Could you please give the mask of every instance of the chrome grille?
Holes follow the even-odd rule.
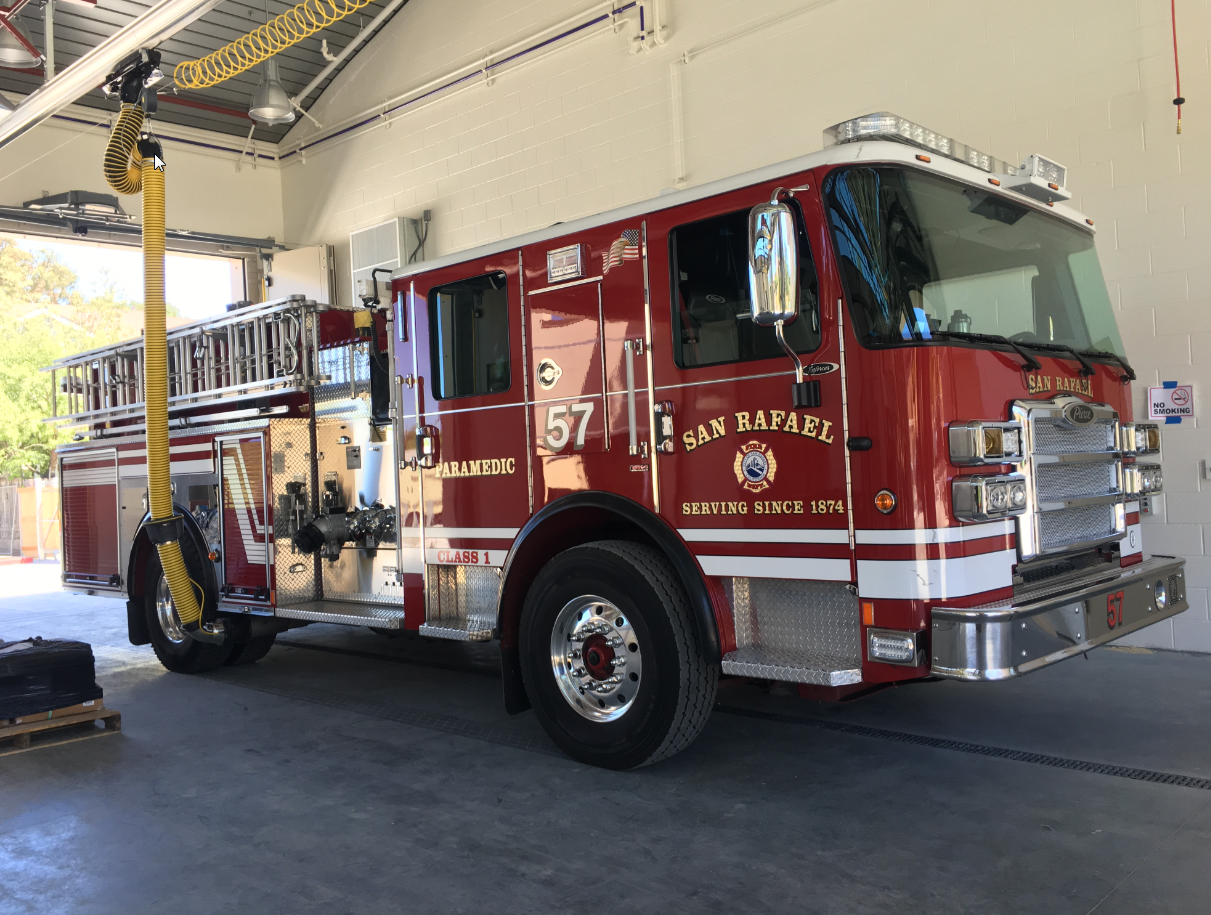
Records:
[[[1112,538],[1117,534],[1115,505],[1094,505],[1064,510],[1040,513],[1038,522],[1041,545],[1045,552],[1072,544]]]
[[[1016,519],[1019,558],[1027,562],[1044,555],[1084,549],[1121,538],[1125,533],[1125,516],[1120,455],[1117,450],[1118,415],[1108,404],[1086,404],[1093,412],[1095,421],[1085,426],[1066,421],[1064,408],[1083,401],[1068,394],[1045,401],[1020,401],[1014,404],[1011,418],[1024,423],[1026,456],[1018,470],[1029,480],[1027,510]]]
[[[1039,501],[1046,502],[1067,500],[1085,497],[1105,495],[1117,492],[1119,488],[1117,465],[1112,463],[1099,462],[1095,463],[1039,463],[1036,470],[1037,476],[1036,488]]]
[[[1084,427],[1074,427],[1043,420],[1036,420],[1033,425],[1033,452],[1037,454],[1052,455],[1107,452],[1114,451],[1114,423],[1097,423]]]

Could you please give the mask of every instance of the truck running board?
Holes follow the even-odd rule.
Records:
[[[822,653],[781,651],[755,647],[743,647],[724,656],[722,663],[722,673],[730,675],[825,686],[840,686],[860,683],[862,679],[860,667],[852,667],[853,658],[843,659]]]
[[[483,622],[473,618],[469,620],[449,619],[439,620],[422,624],[418,631],[420,635],[444,639],[462,641],[488,641],[492,639],[493,633],[491,628],[482,628]]]
[[[319,600],[299,603],[291,607],[278,607],[274,613],[278,617],[318,622],[396,630],[403,628],[404,607],[388,607],[333,600]]]

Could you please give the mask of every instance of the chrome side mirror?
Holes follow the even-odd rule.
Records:
[[[784,325],[795,321],[799,314],[799,261],[796,223],[789,205],[778,201],[785,189],[777,188],[768,203],[758,205],[749,212],[749,275],[751,319],[756,326],[773,326],[779,343],[795,365],[796,381],[792,388],[793,407],[816,407],[820,405],[819,381],[805,382],[802,362],[784,337]]]
[[[795,221],[789,206],[777,200],[782,191],[779,187],[769,203],[756,206],[751,210],[749,218],[749,274],[751,318],[757,326],[773,326],[794,321],[799,314],[798,297],[798,257]]]

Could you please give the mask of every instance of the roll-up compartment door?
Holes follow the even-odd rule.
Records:
[[[116,449],[106,449],[62,455],[60,462],[60,478],[64,553],[63,570],[68,583],[74,578],[80,581],[92,581],[104,585],[111,583],[111,577],[120,575],[118,523],[118,482]]]

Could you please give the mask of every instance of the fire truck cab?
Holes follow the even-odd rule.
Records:
[[[1129,368],[1094,246],[1094,223],[1068,206],[1064,167],[1037,155],[1014,167],[906,120],[883,112],[830,127],[822,152],[399,270],[359,307],[343,308],[292,298],[241,308],[170,332],[171,462],[177,502],[188,523],[183,549],[207,618],[224,617],[231,635],[223,646],[195,641],[182,631],[147,534],[139,340],[57,362],[55,421],[80,427],[87,439],[59,449],[66,587],[127,595],[131,642],[150,643],[168,669],[190,672],[263,657],[279,630],[316,621],[414,631],[432,638],[499,641],[507,709],[533,708],[555,743],[582,761],[622,769],[654,762],[687,747],[707,721],[719,675],[796,683],[802,696],[834,700],[911,679],[1001,680],[1071,657],[1187,609],[1181,559],[1142,556],[1139,502],[1162,490],[1159,427],[1132,421]]]

